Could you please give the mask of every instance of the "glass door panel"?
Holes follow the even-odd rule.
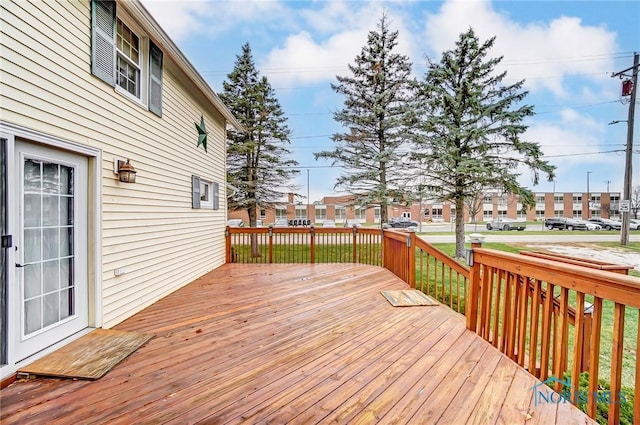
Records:
[[[24,290],[24,336],[28,335],[53,325],[75,314],[73,273],[74,261],[73,236],[74,232],[72,215],[74,202],[73,167],[37,159],[25,158],[23,190],[24,274],[23,286]]]

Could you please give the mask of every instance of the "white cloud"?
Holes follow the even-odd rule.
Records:
[[[259,65],[272,83],[283,85],[304,84],[333,81],[337,74],[348,74],[347,65],[352,63],[367,41],[367,34],[371,31],[377,31],[379,21],[384,9],[380,7],[370,7],[372,3],[368,4],[353,2],[329,2],[323,10],[305,11],[301,15],[308,23],[310,27],[331,34],[323,36],[305,30],[287,37],[283,44],[269,52],[264,62]],[[401,16],[386,11],[391,23],[391,29],[399,32],[398,43],[395,52],[411,57],[413,45],[410,32],[405,29]]]
[[[558,114],[559,120],[555,122],[538,120],[530,126],[523,139],[539,143],[549,162],[563,168],[578,164],[596,164],[601,165],[615,161],[611,155],[591,154],[589,153],[608,151],[614,149],[610,146],[604,146],[602,141],[606,125],[596,120],[592,116],[583,115],[573,109],[565,109]]]
[[[282,3],[278,1],[236,0],[189,0],[185,1],[177,0],[141,0],[144,5],[173,40],[177,41],[198,33],[213,35],[222,33],[231,30],[247,32],[254,30],[260,31],[269,26],[275,26],[282,27],[291,24],[292,12]],[[258,22],[258,25],[251,25]]]
[[[492,3],[481,1],[446,1],[436,14],[428,14],[425,21],[426,41],[432,52],[437,52],[437,61],[441,51],[453,49],[460,33],[472,26],[482,41],[496,35],[496,41],[491,53],[495,56],[504,55],[502,66],[508,69],[508,79],[527,79],[527,87],[532,91],[546,89],[559,96],[569,96],[561,77],[578,74],[602,74],[613,69],[613,62],[610,53],[615,52],[616,35],[602,26],[585,26],[579,18],[562,16],[547,22],[538,22],[523,24],[512,20],[509,16],[494,9]]]

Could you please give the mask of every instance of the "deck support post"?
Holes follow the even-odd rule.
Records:
[[[467,328],[475,333],[477,329],[478,311],[478,300],[480,292],[480,278],[481,280],[480,264],[472,260],[472,261],[469,279],[469,285],[468,298],[466,301],[465,313],[467,324]],[[471,242],[471,257],[473,260],[473,251],[477,248],[481,248],[482,244],[481,242]]]
[[[315,229],[313,225],[311,225],[309,230],[310,232],[310,263],[313,264],[315,263]]]
[[[357,263],[357,228],[355,225],[353,228],[352,251],[352,261],[353,263]]]
[[[226,264],[231,262],[231,237],[228,225],[225,230],[225,260]]]
[[[411,288],[415,289],[416,285],[416,256],[415,252],[416,248],[416,239],[415,232],[409,232],[407,239],[408,268],[408,274],[407,279],[409,284]]]

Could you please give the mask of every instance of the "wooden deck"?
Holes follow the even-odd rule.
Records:
[[[201,424],[248,423],[424,424],[501,423],[509,424],[592,423],[590,419],[568,403],[534,405],[532,388],[538,381],[478,336],[466,329],[463,317],[443,306],[393,307],[380,295],[381,290],[406,289],[407,285],[385,269],[373,266],[346,264],[295,265],[283,264],[254,265],[227,264],[167,297],[115,328],[155,334],[155,338],[98,381],[39,379],[14,383],[0,392],[0,422],[29,424],[146,423]]]

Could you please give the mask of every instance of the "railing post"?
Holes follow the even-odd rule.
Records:
[[[466,302],[465,314],[467,323],[466,324],[467,328],[475,333],[477,329],[478,311],[478,299],[480,291],[480,278],[481,280],[480,264],[473,259],[474,249],[482,247],[482,240],[474,239],[471,242],[470,258],[469,258],[468,264],[471,267],[469,279],[469,285],[468,298]]]
[[[310,260],[311,264],[315,264],[315,229],[313,225],[313,223],[310,227]]]
[[[416,270],[415,239],[416,239],[415,232],[409,232],[407,239],[408,271],[407,282],[411,288],[415,289],[416,275]]]
[[[352,257],[353,263],[357,263],[357,245],[356,247],[357,241],[357,227],[354,226],[352,229],[353,233],[352,244],[352,250],[353,254]]]
[[[382,227],[381,230],[381,264],[383,268],[388,268],[386,264],[386,257],[385,252],[386,240],[385,231]]]
[[[590,337],[592,332],[593,322],[593,306],[592,305],[585,307],[583,314],[584,315],[583,340],[583,354],[581,364],[581,372],[588,372],[590,365],[591,339]]]
[[[270,264],[273,263],[273,226],[271,225],[270,224],[268,232],[269,246],[269,262]]]
[[[226,243],[225,250],[225,262],[230,264],[231,260],[231,237],[229,227],[228,225],[225,230],[225,245]]]

